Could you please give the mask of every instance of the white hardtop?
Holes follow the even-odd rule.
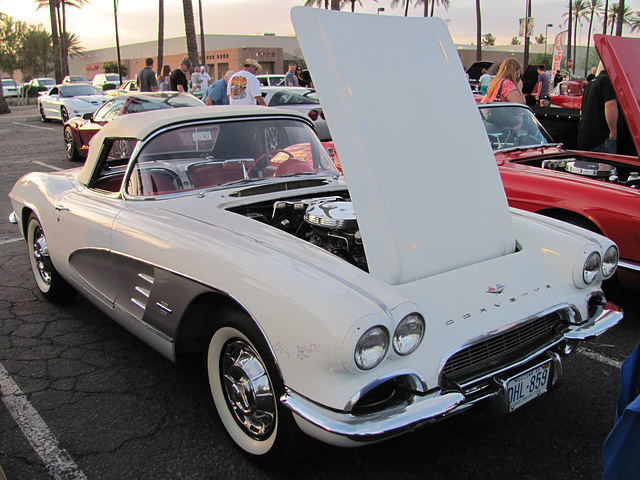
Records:
[[[295,116],[303,119],[306,123],[310,124],[310,120],[302,114],[288,110],[281,110],[259,106],[203,106],[155,110],[125,115],[117,117],[104,126],[91,140],[91,146],[84,166],[78,177],[80,184],[88,184],[97,162],[101,147],[106,138],[124,138],[142,140],[157,130],[170,126],[174,126],[193,121],[201,121],[234,118],[245,119],[249,117],[271,117],[282,115],[290,117]]]
[[[441,19],[382,16],[294,7],[291,14],[296,33],[314,80],[342,164],[361,232],[371,274],[391,284],[401,284],[512,253],[515,249],[515,240],[507,201],[490,145],[464,71],[446,25]],[[386,71],[382,84],[387,90],[380,89],[380,77]]]

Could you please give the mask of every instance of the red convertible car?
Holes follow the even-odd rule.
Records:
[[[495,156],[510,206],[519,208],[563,220],[605,235],[618,243],[620,255],[618,278],[624,286],[635,289],[640,288],[640,161],[638,157],[569,150],[554,142],[528,107],[518,104],[494,103],[479,106],[480,110]],[[637,54],[640,49],[640,39],[596,35],[596,46],[611,78],[628,125],[637,152],[640,145],[640,86],[632,80],[640,77],[640,64],[637,60]]]
[[[70,118],[64,125],[64,139],[66,146],[67,158],[74,162],[81,161],[86,158],[91,138],[106,124],[118,116],[133,113],[177,107],[204,106],[203,102],[189,94],[183,94],[176,92],[162,92],[144,93],[139,92],[130,94],[121,94],[106,102],[92,114],[86,114],[81,117]]]

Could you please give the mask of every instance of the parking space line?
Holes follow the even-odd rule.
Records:
[[[44,163],[45,162],[35,161],[33,163],[37,164],[44,167],[49,168],[53,170],[60,171],[64,170],[64,168],[58,167]]]
[[[609,358],[599,353],[595,352],[583,347],[577,348],[577,352],[583,355],[607,365],[615,367],[620,369],[622,362]]]
[[[21,241],[24,239],[21,237],[17,237],[19,238],[15,238],[6,240],[0,240],[0,245],[4,245]]]
[[[47,127],[32,125],[24,123],[16,122],[11,122],[13,123],[11,124],[24,126],[32,128],[49,130],[53,130],[53,128],[51,127]]]
[[[59,447],[59,442],[16,384],[0,362],[0,395],[6,407],[39,457],[44,463],[51,476],[57,480],[86,480],[86,476],[83,474],[67,452]]]

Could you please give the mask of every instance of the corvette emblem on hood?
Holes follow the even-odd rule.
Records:
[[[495,286],[489,287],[486,293],[495,294],[497,295],[502,293],[504,289],[504,285],[500,284],[496,284]]]

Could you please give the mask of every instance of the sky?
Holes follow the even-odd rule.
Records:
[[[289,14],[291,7],[304,4],[304,0],[202,0],[204,30],[206,34],[260,34],[268,32],[278,35],[294,35]],[[90,0],[90,4],[81,9],[67,8],[67,30],[79,36],[81,45],[88,50],[115,46],[114,0]],[[117,0],[119,41],[122,45],[156,40],[158,27],[158,0]],[[510,44],[512,38],[519,34],[519,19],[525,17],[527,0],[482,0],[482,34],[490,33],[496,37],[496,45]],[[448,11],[437,5],[434,14],[446,20],[455,44],[475,44],[476,29],[475,0],[450,0],[451,5]],[[567,10],[568,0],[531,0],[535,36],[548,32],[550,42],[561,30],[566,29],[563,14]],[[41,24],[50,31],[50,21],[47,9],[36,10],[37,3],[32,0],[0,0],[0,12],[34,25]],[[165,10],[165,38],[184,36],[184,23],[182,9],[182,0],[164,0]],[[356,12],[375,14],[380,7],[385,9],[379,14],[400,16],[404,15],[404,8],[390,9],[391,0],[360,0],[361,6],[356,0]],[[577,44],[586,44],[588,22],[584,21],[578,32],[583,38]],[[423,16],[423,6],[414,7],[411,1],[408,16]],[[194,9],[197,33],[199,30],[198,0],[192,0]],[[640,10],[640,0],[625,0],[634,12]],[[595,33],[602,33],[602,22],[594,27]],[[632,36],[640,36],[639,31]]]

